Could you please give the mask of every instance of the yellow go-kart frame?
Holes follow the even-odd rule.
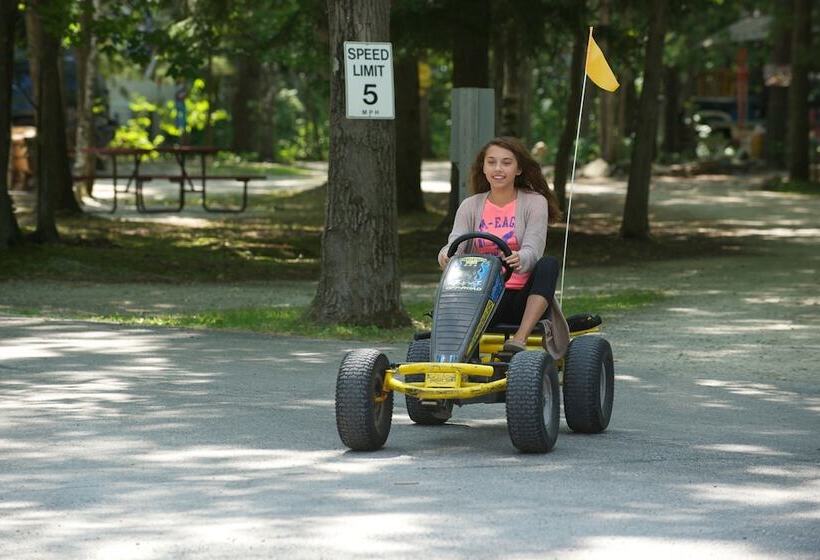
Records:
[[[383,393],[394,391],[422,400],[466,400],[493,393],[504,392],[508,386],[506,377],[494,381],[472,382],[469,377],[491,378],[496,373],[496,367],[490,364],[495,356],[500,352],[507,337],[502,334],[482,334],[479,345],[479,355],[482,363],[448,363],[424,362],[404,363],[385,371]],[[530,336],[527,341],[527,350],[543,350],[542,336]],[[574,337],[601,332],[600,326],[570,334]],[[411,382],[401,381],[399,377],[424,374],[424,380]],[[563,359],[556,361],[556,366],[560,373],[559,380],[563,378]]]

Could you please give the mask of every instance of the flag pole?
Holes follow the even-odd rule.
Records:
[[[578,148],[580,133],[581,123],[587,78],[586,69],[589,56],[589,50],[590,40],[592,36],[593,27],[590,25],[584,63],[582,93],[577,123],[577,128],[570,182],[568,201],[564,246],[563,251],[559,305],[562,304],[564,292],[564,283],[567,255],[567,247],[570,230],[569,230],[572,206],[572,199],[575,176]]]

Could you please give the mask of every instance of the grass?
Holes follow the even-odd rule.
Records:
[[[46,245],[25,244],[0,252],[0,281],[18,279],[117,283],[124,282],[209,283],[317,279],[320,271],[321,237],[324,220],[325,188],[297,192],[277,191],[252,197],[250,212],[221,218],[212,215],[208,226],[194,228],[184,225],[103,218],[95,216],[62,217],[58,224],[62,243]],[[734,240],[682,235],[658,236],[649,241],[626,241],[619,238],[616,230],[603,230],[573,231],[568,267],[628,264],[633,262],[707,255],[722,256],[737,254]],[[445,216],[446,194],[427,194],[427,213],[403,216],[399,219],[400,265],[403,275],[438,275],[434,256],[446,239],[446,232],[439,227]],[[564,232],[560,229],[550,230],[547,249],[549,254],[561,255]],[[213,205],[237,201],[214,197]],[[30,223],[31,215],[22,214]]]
[[[210,172],[222,174],[237,175],[251,174],[252,175],[264,175],[268,177],[285,176],[303,176],[310,173],[304,169],[299,167],[268,162],[259,162],[225,161],[219,160],[214,162],[210,166]]]
[[[209,227],[193,228],[188,226],[105,218],[89,215],[61,218],[58,223],[62,243],[47,245],[25,244],[0,252],[0,281],[16,279],[44,279],[111,283],[124,282],[231,282],[308,279],[316,279],[319,275],[321,234],[324,221],[325,188],[303,191],[277,191],[252,197],[253,212],[231,218],[213,219]],[[447,234],[434,229],[443,220],[444,212],[436,208],[435,200],[429,213],[403,217],[399,225],[403,272],[436,273],[435,255]],[[238,201],[215,196],[211,203],[216,206]]]
[[[275,293],[277,281],[316,281],[320,272],[321,242],[326,191],[321,187],[297,192],[280,190],[253,196],[247,213],[226,216],[212,215],[204,227],[91,216],[61,217],[58,223],[63,242],[49,245],[25,244],[0,252],[0,281],[23,281],[35,287],[38,281],[63,283],[70,290],[72,284],[146,284],[160,289],[164,285],[241,285],[245,283],[267,283]],[[423,315],[432,308],[432,298],[439,274],[434,256],[446,239],[447,232],[440,227],[446,212],[447,194],[426,193],[427,212],[399,218],[400,268],[403,279],[422,286],[405,291],[405,305],[414,322],[413,327],[391,331],[346,325],[317,325],[304,320],[305,307],[231,308],[230,302],[183,307],[179,312],[128,313],[125,303],[102,308],[82,302],[68,309],[53,302],[46,306],[44,296],[32,296],[2,309],[29,314],[99,320],[130,324],[159,325],[190,328],[212,328],[319,337],[398,341],[407,339],[412,331],[429,329],[429,319]],[[693,256],[738,254],[727,240],[678,235],[658,236],[647,242],[622,241],[615,231],[592,225],[574,230],[568,266],[596,267]],[[659,301],[663,294],[647,291],[615,291],[611,293],[583,293],[564,302],[565,314],[590,311],[607,317]],[[549,232],[548,254],[560,255],[563,231],[559,228]],[[131,302],[135,308],[151,308],[150,294],[145,301]],[[235,199],[214,197],[214,205]]]
[[[790,181],[785,178],[778,177],[768,181],[763,185],[763,189],[774,192],[789,193],[812,195],[816,196],[820,195],[820,182],[812,181]]]
[[[192,313],[144,314],[115,313],[111,314],[65,313],[50,313],[35,309],[14,309],[16,313],[30,316],[49,315],[65,318],[81,319],[129,325],[154,326],[199,329],[214,329],[321,338],[346,339],[391,342],[404,342],[410,340],[414,332],[430,330],[432,321],[427,314],[433,307],[432,299],[408,302],[403,305],[412,319],[412,326],[394,329],[340,324],[327,325],[314,323],[305,318],[307,307],[244,308],[203,311]],[[625,312],[662,301],[665,297],[662,292],[644,290],[640,291],[631,290],[621,292],[577,295],[566,302],[564,311],[567,316],[575,313],[588,312],[599,314],[606,320]]]

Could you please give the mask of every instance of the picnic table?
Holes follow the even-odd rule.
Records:
[[[119,194],[133,193],[135,197],[135,206],[139,213],[180,212],[185,206],[185,193],[193,193],[201,195],[201,205],[206,212],[227,213],[243,212],[247,207],[248,191],[248,183],[254,180],[265,179],[263,175],[230,175],[208,174],[207,169],[207,157],[219,153],[219,148],[208,146],[166,146],[153,149],[114,147],[101,147],[87,148],[86,151],[101,157],[107,157],[111,162],[111,175],[74,176],[75,181],[109,178],[113,180],[113,201],[110,213],[116,212]],[[209,205],[207,198],[207,184],[209,180],[234,180],[242,183],[242,202],[236,207],[216,207]],[[145,203],[144,184],[154,180],[165,180],[178,184],[178,197],[175,206],[150,207]],[[179,173],[171,174],[143,173],[141,167],[144,157],[153,152],[173,155],[179,169]],[[132,163],[131,171],[127,174],[120,173],[118,167],[118,158],[130,158]],[[198,172],[190,170],[189,162],[190,158],[198,158],[200,162]]]

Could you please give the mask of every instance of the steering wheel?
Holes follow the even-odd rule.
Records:
[[[507,243],[500,238],[492,234],[484,232],[472,232],[461,235],[450,244],[447,254],[448,258],[452,258],[455,254],[460,244],[467,240],[479,238],[493,242],[501,251],[505,257],[509,257],[512,253],[512,251]],[[504,281],[509,280],[513,273],[513,269],[501,258],[501,263],[505,270],[504,275]]]

